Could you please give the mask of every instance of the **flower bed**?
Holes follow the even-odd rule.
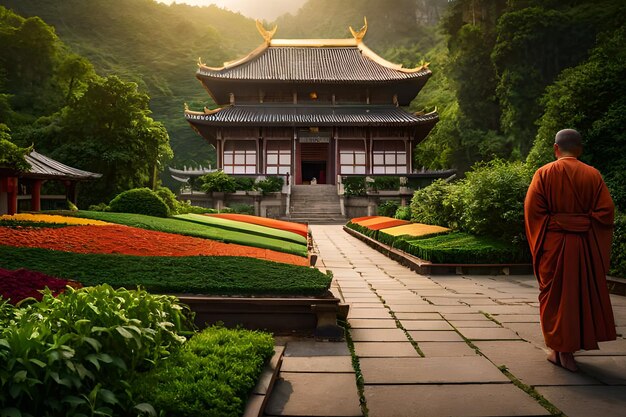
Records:
[[[413,238],[420,238],[431,237],[442,234],[448,233],[452,230],[444,227],[424,224],[416,223],[412,223],[404,225],[380,230],[377,237],[380,242],[394,247],[397,239],[402,238],[406,239]]]
[[[308,256],[308,250],[306,245],[292,243],[277,239],[253,235],[245,232],[239,232],[215,227],[205,224],[200,224],[173,218],[160,218],[136,214],[101,212],[81,211],[77,212],[62,212],[70,216],[75,216],[131,226],[139,228],[210,239],[229,243],[233,243],[278,251],[306,257]]]
[[[6,245],[20,247],[31,247],[78,253],[120,254],[142,256],[239,256],[263,259],[303,266],[308,265],[308,260],[302,257],[270,250],[234,244],[229,244],[211,240],[142,229],[109,223],[102,226],[87,225],[83,226],[69,226],[62,228],[14,228],[0,227],[0,242]]]
[[[42,295],[41,290],[48,288],[53,296],[55,296],[65,291],[67,285],[69,285],[75,288],[79,288],[82,284],[69,280],[52,277],[42,273],[24,269],[10,270],[0,268],[0,297],[9,300],[12,304],[16,304],[27,298],[33,298],[37,300],[42,300]]]
[[[229,213],[221,213],[219,214],[204,214],[207,216],[232,220],[247,223],[255,224],[298,234],[303,237],[307,238],[308,234],[308,226],[304,224],[273,219],[250,215]]]
[[[134,288],[139,285],[151,291],[162,293],[186,293],[216,295],[278,295],[317,296],[325,294],[330,285],[332,277],[322,273],[317,269],[267,261],[253,258],[237,257],[196,256],[190,257],[161,257],[93,254],[81,254],[34,248],[22,248],[6,246],[0,246],[0,265],[8,269],[24,268],[80,282],[86,286],[107,283],[115,287]]]
[[[64,216],[60,215],[40,214],[18,213],[20,214],[8,215],[4,215],[0,216],[0,221],[7,221],[41,223],[59,224],[66,225],[109,225],[110,223],[103,221],[93,219],[72,217]]]

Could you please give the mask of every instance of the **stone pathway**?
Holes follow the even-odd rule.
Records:
[[[626,339],[603,343],[600,351],[583,352],[576,356],[583,371],[575,375],[545,361],[544,344],[538,321],[537,285],[533,276],[420,276],[345,233],[339,225],[312,225],[311,229],[320,254],[319,267],[332,270],[341,295],[350,306],[349,320],[352,338],[364,382],[362,394],[370,417],[403,416],[538,416],[551,414],[535,397],[541,397],[569,417],[624,415],[626,408]],[[269,415],[355,416],[354,402],[355,378],[348,371],[346,359],[338,362],[323,355],[314,360],[312,352],[307,359],[290,361],[287,356],[281,375],[285,382],[277,388],[301,393],[290,400],[294,404],[300,397],[303,408],[287,408],[292,404],[288,401],[267,409]],[[619,334],[626,332],[626,298],[612,297]],[[325,385],[328,398],[314,393],[319,384]],[[317,372],[327,376],[321,379],[306,379]]]

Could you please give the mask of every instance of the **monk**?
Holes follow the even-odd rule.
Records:
[[[583,148],[581,135],[576,130],[567,129],[557,132],[555,139],[554,150],[557,160],[538,169],[533,178],[525,200],[525,227],[533,259],[534,272],[539,284],[540,320],[546,344],[551,350],[547,359],[551,362],[573,372],[578,370],[573,353],[581,349],[588,350],[598,349],[598,342],[616,339],[615,323],[606,281],[606,276],[609,266],[614,214],[614,205],[606,185],[596,169],[578,160]]]

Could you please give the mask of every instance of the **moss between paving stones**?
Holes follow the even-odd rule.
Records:
[[[77,212],[58,212],[58,214],[105,221],[134,227],[203,238],[279,251],[305,257],[309,256],[306,244],[290,242],[276,238],[255,235],[248,232],[229,230],[207,224],[201,224],[174,218],[161,218],[136,214],[103,212],[81,211]]]
[[[244,257],[143,257],[123,255],[80,254],[33,248],[19,248],[0,245],[0,267],[8,269],[25,268],[57,277],[75,280],[89,286],[106,283],[114,287],[134,288],[140,286],[150,291],[161,293],[187,293],[213,295],[277,295],[321,296],[328,290],[332,278],[316,269]]]
[[[234,417],[243,415],[248,395],[255,385],[263,369],[264,364],[274,353],[274,341],[270,334],[246,330],[229,330],[221,328],[209,328],[193,337],[169,358],[158,363],[156,367],[148,373],[139,374],[130,386],[135,400],[153,405],[157,412],[165,415],[183,417],[198,417],[211,416]]]

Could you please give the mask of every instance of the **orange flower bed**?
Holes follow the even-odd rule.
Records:
[[[390,219],[392,220],[385,221],[375,224],[367,226],[370,230],[378,230],[390,228],[409,224],[410,222],[404,220],[394,219]]]
[[[38,214],[20,213],[19,214],[9,215],[4,215],[0,216],[0,220],[21,222],[20,221],[28,222],[51,223],[58,224],[81,225],[110,225],[111,223],[98,220],[84,219],[86,218],[69,217],[57,215]]]
[[[31,247],[78,253],[119,254],[141,256],[237,256],[250,257],[290,264],[308,266],[308,259],[299,256],[258,248],[234,244],[229,244],[211,240],[142,229],[120,225],[110,225],[102,226],[86,225],[44,229],[32,228],[17,228],[0,227],[0,241],[3,245],[19,247]]]
[[[249,215],[228,213],[221,213],[219,214],[204,214],[207,216],[220,218],[263,226],[286,231],[298,234],[306,238],[308,234],[308,226],[304,224],[284,221]]]
[[[405,235],[416,236],[423,236],[427,235],[445,233],[451,230],[448,228],[434,225],[430,225],[418,223],[409,224],[380,230],[388,235],[395,236]]]
[[[381,216],[362,216],[364,217],[360,217],[354,218],[351,220],[351,223],[361,224],[359,223],[366,220],[368,220],[379,217]]]
[[[397,220],[395,219],[390,217],[382,216],[373,216],[369,218],[365,218],[364,220],[358,220],[356,222],[354,218],[351,222],[366,227],[377,224],[394,220]]]

